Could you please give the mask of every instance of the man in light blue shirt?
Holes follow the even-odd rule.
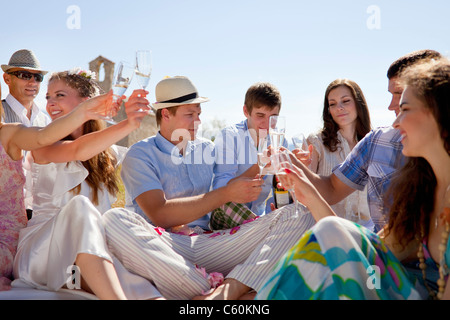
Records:
[[[187,77],[174,77],[161,80],[156,86],[155,93],[157,102],[152,105],[157,111],[156,116],[160,133],[131,146],[123,162],[121,175],[126,187],[127,202],[136,212],[119,208],[112,209],[103,215],[106,236],[110,250],[123,264],[127,269],[153,282],[165,297],[175,299],[191,299],[195,297],[213,299],[238,299],[261,289],[269,273],[280,259],[316,221],[306,209],[302,214],[297,214],[292,206],[286,206],[273,212],[235,227],[202,232],[207,226],[209,212],[229,202],[242,203],[254,202],[259,196],[263,182],[260,178],[241,176],[230,180],[225,186],[211,190],[215,158],[214,147],[211,141],[195,138],[201,111],[200,104],[209,100],[199,96],[195,87]],[[189,225],[189,230],[195,227],[194,233],[179,234],[180,225]],[[219,272],[225,276],[223,283],[217,287],[220,277]],[[207,297],[197,297],[210,290]],[[150,220],[151,225],[141,215]]]
[[[157,122],[160,127],[160,131],[157,135],[141,141],[130,147],[124,160],[121,173],[126,189],[127,207],[140,214],[155,225],[165,228],[171,228],[181,225],[197,226],[207,230],[209,219],[208,213],[228,202],[245,203],[253,201],[260,195],[262,180],[242,177],[223,187],[211,191],[215,158],[213,143],[209,140],[197,138],[196,134],[200,121],[199,117],[201,110],[200,103],[210,100],[191,93],[196,91],[191,82],[183,77],[174,77],[159,83],[158,92],[160,96],[159,102],[155,104],[157,108]],[[174,82],[187,92],[181,91],[174,94],[180,98],[170,99]],[[164,98],[166,84],[168,98]]]
[[[180,154],[175,146],[158,132],[156,136],[145,139],[133,145],[128,152],[123,165],[122,176],[126,186],[127,195],[132,197],[127,200],[127,205],[132,207],[132,210],[149,220],[150,219],[141,208],[136,201],[137,196],[145,193],[150,190],[163,190],[167,200],[195,196],[209,192],[213,173],[213,167],[214,161],[206,161],[202,164],[195,163],[196,159],[202,159],[204,155],[207,157],[214,157],[214,146],[212,142],[208,140],[198,139],[188,142],[185,155]],[[187,224],[191,227],[199,226],[204,229],[208,229],[209,218],[207,214],[195,220]]]
[[[273,85],[269,83],[257,83],[248,88],[245,98],[243,109],[246,120],[234,125],[229,126],[223,129],[214,142],[216,146],[216,164],[214,167],[214,174],[213,189],[225,186],[231,180],[242,175],[250,177],[255,177],[259,172],[259,168],[257,164],[257,152],[258,140],[261,135],[268,136],[269,122],[269,117],[275,115],[279,115],[281,104],[281,96],[277,88]],[[270,211],[270,203],[273,203],[272,186],[273,174],[268,174],[263,177],[264,181],[262,191],[257,200],[250,203],[246,203],[247,207],[257,215],[263,215]],[[287,147],[286,139],[283,146]]]

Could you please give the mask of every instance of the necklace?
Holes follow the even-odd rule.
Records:
[[[427,289],[432,300],[433,299],[442,299],[445,289],[446,282],[445,277],[447,274],[447,267],[445,261],[445,253],[447,246],[450,230],[449,222],[445,218],[449,218],[448,217],[448,213],[450,212],[450,208],[445,208],[443,214],[441,215],[444,219],[445,229],[441,235],[441,242],[439,245],[439,250],[440,254],[439,261],[439,279],[437,280],[438,290],[437,295],[428,285],[426,281],[426,266],[424,254],[423,249],[423,245],[422,241],[424,237],[422,232],[420,241],[419,248],[417,255],[419,259],[419,268],[421,269],[424,282],[425,286]],[[446,217],[443,215],[447,215]]]

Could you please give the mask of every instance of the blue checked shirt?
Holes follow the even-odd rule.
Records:
[[[387,222],[387,214],[390,208],[385,208],[383,201],[384,194],[388,187],[396,170],[402,167],[405,162],[405,158],[402,153],[401,137],[400,132],[392,127],[384,127],[373,130],[369,133],[359,142],[348,156],[345,161],[335,168],[333,172],[341,181],[354,189],[363,190],[365,185],[368,184],[367,194],[371,217],[375,225],[375,232],[379,231]]]

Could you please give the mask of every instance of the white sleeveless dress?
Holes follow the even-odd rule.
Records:
[[[30,161],[24,166],[31,170],[33,182],[33,217],[28,223],[27,227],[21,230],[16,257],[14,263],[14,277],[34,287],[46,290],[57,291],[66,286],[72,278],[73,265],[78,254],[83,253],[92,254],[113,262],[126,295],[130,299],[148,299],[162,296],[148,280],[127,271],[113,255],[108,251],[101,215],[110,209],[114,199],[108,192],[99,192],[99,204],[95,207],[90,200],[90,188],[85,180],[88,174],[81,162],[77,161],[66,163],[39,165]],[[78,196],[70,191],[81,183],[81,190]]]

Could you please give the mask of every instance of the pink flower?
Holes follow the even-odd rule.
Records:
[[[165,232],[165,229],[160,227],[155,227],[154,230],[160,235],[162,235],[163,232]]]
[[[257,217],[247,220],[246,220],[243,222],[241,223],[244,224],[254,221],[259,218],[259,216],[255,216]]]
[[[207,279],[207,274],[205,268],[200,268],[199,266],[195,265],[196,269],[201,273],[203,277]]]
[[[212,288],[216,288],[223,283],[224,279],[224,278],[223,274],[217,272],[213,272],[211,273],[210,273],[207,279],[210,284]]]
[[[211,238],[216,237],[222,234],[219,232],[217,232],[212,234],[208,237]]]
[[[240,228],[239,226],[235,226],[237,227],[233,227],[230,231],[230,233],[231,235],[236,233]]]
[[[210,285],[211,289],[207,291],[202,291],[202,295],[206,295],[210,293],[216,288],[222,284],[224,280],[224,278],[223,274],[217,272],[213,272],[209,274],[207,274],[205,268],[200,268],[199,266],[195,265],[196,268],[201,274],[208,282]]]

